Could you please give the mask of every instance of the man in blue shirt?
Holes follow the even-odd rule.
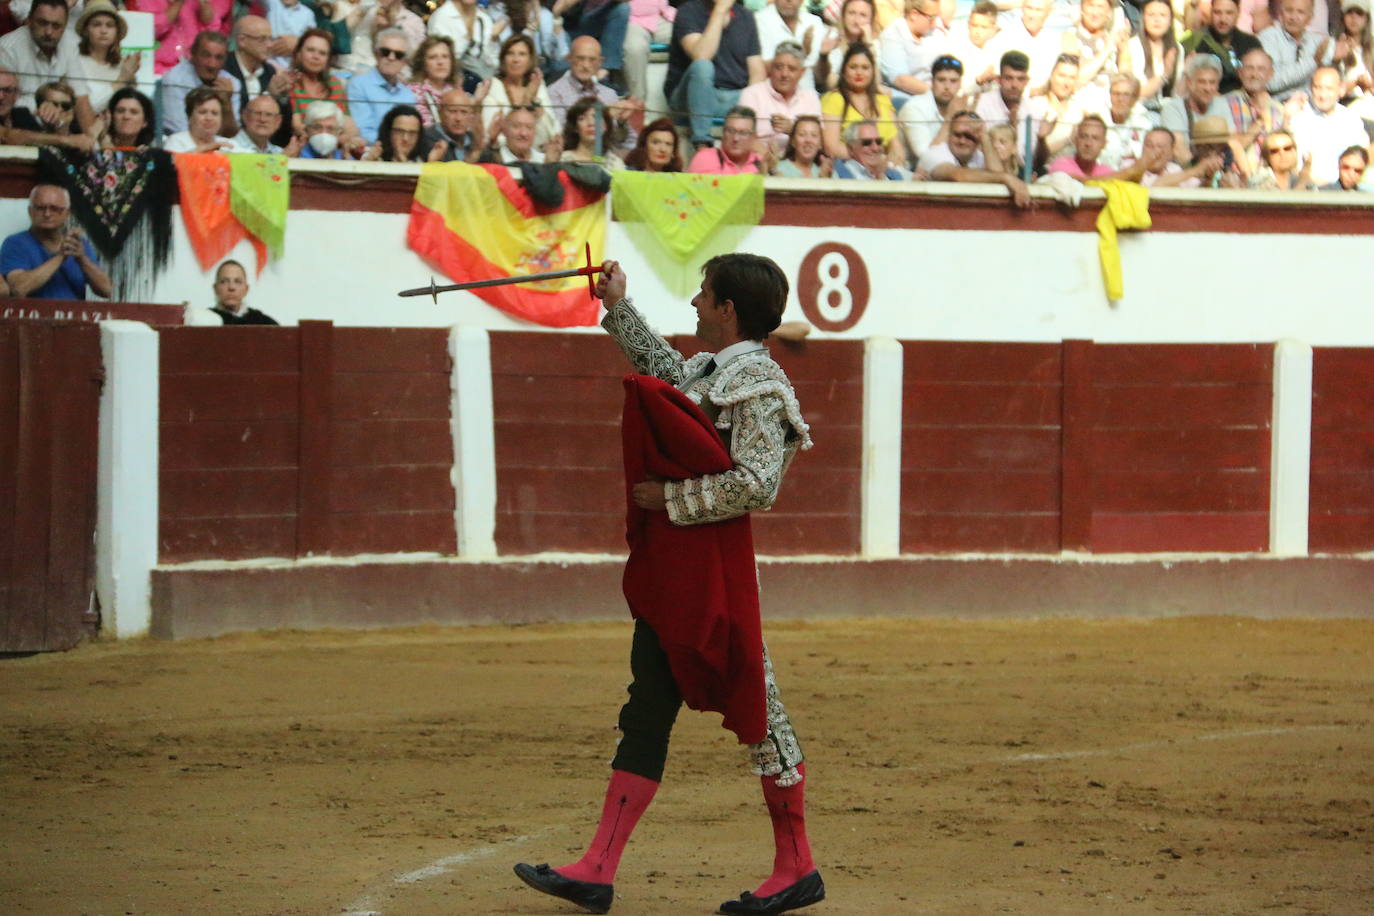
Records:
[[[109,299],[113,290],[110,278],[97,262],[95,250],[79,232],[67,231],[65,224],[70,211],[70,199],[67,190],[57,185],[38,184],[30,194],[29,212],[31,223],[30,229],[6,237],[0,247],[0,272],[9,284],[12,296],[57,299],[85,300],[87,284],[99,296]]]
[[[376,142],[380,123],[388,111],[397,105],[416,105],[416,99],[413,91],[399,80],[409,55],[407,37],[399,28],[387,28],[378,33],[374,41],[374,48],[377,64],[375,68],[356,75],[350,80],[348,90],[349,110],[359,131],[369,144]]]

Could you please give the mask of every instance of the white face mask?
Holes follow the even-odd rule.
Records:
[[[321,132],[313,135],[309,138],[309,145],[320,157],[329,157],[338,148],[339,140],[336,135],[326,132]]]

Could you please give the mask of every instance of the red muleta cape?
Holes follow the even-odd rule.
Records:
[[[722,522],[685,526],[672,525],[666,512],[638,509],[631,496],[632,486],[653,476],[681,480],[731,470],[733,462],[712,422],[686,395],[664,382],[648,376],[628,375],[624,379],[625,395],[622,429],[628,512],[627,536],[630,552],[623,578],[623,590],[633,617],[645,619],[658,636],[684,701],[693,710],[722,712],[724,727],[734,732],[742,744],[756,744],[767,736],[760,614],[751,527],[748,514]]]

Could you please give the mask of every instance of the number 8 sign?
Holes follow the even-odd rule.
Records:
[[[802,261],[795,286],[803,311],[809,321],[818,329],[831,332],[842,332],[856,325],[866,309],[870,293],[869,277],[863,259],[851,246],[831,242],[818,245],[809,251]]]

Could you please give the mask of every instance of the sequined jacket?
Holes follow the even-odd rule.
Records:
[[[611,334],[637,371],[673,384],[700,404],[725,440],[735,466],[729,471],[665,484],[665,496],[670,520],[677,525],[703,524],[733,518],[753,510],[769,508],[775,501],[783,475],[797,451],[813,445],[789,379],[765,349],[744,353],[706,375],[696,378],[715,354],[700,352],[687,360],[662,337],[652,330],[629,299],[621,299],[609,308],[601,326]]]

